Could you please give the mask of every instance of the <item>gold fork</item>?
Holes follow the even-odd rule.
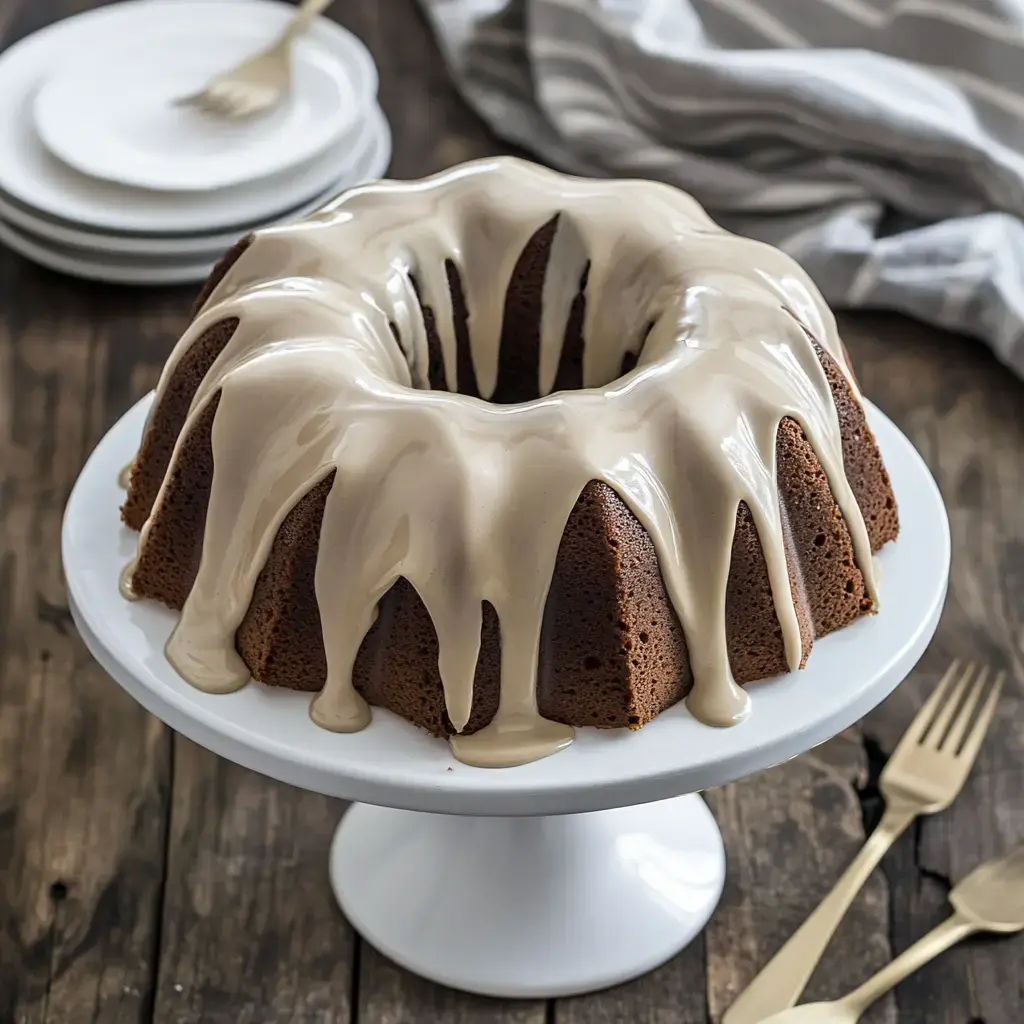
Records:
[[[882,856],[917,816],[945,810],[959,793],[971,769],[997,704],[1006,673],[1001,673],[987,686],[988,669],[969,665],[962,671],[955,660],[909,727],[882,772],[879,787],[886,804],[881,821],[834,887],[798,930],[786,942],[726,1012],[721,1024],[754,1024],[796,1003],[842,917]]]
[[[785,1010],[765,1020],[761,1024],[855,1024],[872,1003],[910,974],[958,942],[980,931],[1010,934],[1024,929],[1024,847],[1005,857],[983,863],[957,884],[948,895],[955,912],[866,982],[840,1000],[802,1005]]]
[[[277,105],[290,90],[291,80],[291,47],[293,42],[333,0],[304,0],[281,35],[271,46],[231,69],[215,77],[196,93],[174,100],[175,106],[194,106],[206,112],[237,120],[247,119],[268,110]]]

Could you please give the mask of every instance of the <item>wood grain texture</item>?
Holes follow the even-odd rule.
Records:
[[[708,1019],[705,973],[706,959],[705,936],[701,935],[668,963],[642,977],[609,990],[555,1002],[552,1015],[555,1024],[704,1024]]]
[[[409,1024],[710,1024],[832,883],[878,815],[877,774],[885,757],[951,657],[962,654],[1009,667],[1012,677],[981,759],[960,801],[903,837],[857,901],[810,985],[809,995],[838,995],[918,937],[945,914],[948,886],[982,860],[1024,839],[1024,388],[977,344],[887,316],[843,317],[842,325],[864,389],[908,433],[933,470],[949,506],[954,553],[950,595],[939,633],[918,672],[862,724],[808,755],[707,796],[725,835],[730,873],[721,908],[705,935],[653,974],[614,990],[551,1004],[498,1002],[456,993],[414,977],[360,942],[340,917],[326,878],[326,849],[342,806],[268,781],[175,738],[134,704],[92,663],[69,622],[59,563],[60,515],[70,487],[92,444],[150,386],[186,319],[191,289],[133,290],[77,282],[37,268],[0,250],[0,1024],[262,1022]],[[381,100],[395,133],[393,176],[412,177],[504,148],[458,97],[414,0],[336,0],[331,14],[365,39],[381,69]],[[1024,939],[970,942],[913,977],[871,1012],[872,1024],[1019,1024],[1024,1018]],[[99,4],[92,0],[0,0],[0,47],[61,16]]]
[[[939,631],[917,672],[861,725],[876,764],[890,751],[953,657],[968,658],[1009,670],[1009,679],[996,718],[963,793],[947,812],[922,820],[882,865],[891,890],[890,935],[897,953],[948,914],[948,888],[982,861],[1024,842],[1024,396],[1024,387],[973,342],[888,318],[861,317],[851,321],[846,333],[866,391],[896,420],[928,462],[944,496],[949,514],[953,554],[949,593]],[[958,1024],[970,1020],[1001,1024],[1024,1020],[1024,935],[1003,941],[983,940],[962,945],[906,981],[897,992],[900,1020],[909,1024]]]
[[[60,571],[59,546],[63,505],[85,457],[121,406],[108,407],[107,389],[124,392],[124,377],[110,357],[124,313],[103,298],[57,281],[0,252],[0,658],[0,1022],[144,1021],[152,1004],[158,920],[163,881],[169,742],[166,731],[106,678],[81,645],[70,620]]]
[[[395,965],[367,944],[362,942],[360,953],[360,977],[357,1021],[378,1024],[545,1024],[547,1009],[543,1001],[501,1001],[454,991],[416,976]]]
[[[711,1018],[716,1021],[751,979],[817,905],[864,841],[864,829],[858,790],[867,781],[867,758],[857,730],[851,730],[807,755],[706,795],[727,840],[727,884],[720,907],[706,931],[708,996]],[[887,885],[877,872],[844,919],[838,938],[828,949],[807,991],[807,999],[838,998],[889,961]],[[891,999],[880,1002],[864,1019],[867,1024],[895,1024]]]
[[[346,1024],[350,1021],[354,938],[330,893],[326,869],[329,844],[343,807],[337,801],[276,783],[219,758],[179,736],[175,742],[174,784],[155,1020],[161,1024],[201,1021],[211,1024]]]

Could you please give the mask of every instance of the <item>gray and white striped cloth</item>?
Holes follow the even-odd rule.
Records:
[[[575,173],[660,178],[692,192],[723,226],[779,245],[805,265],[835,308],[890,308],[985,340],[1005,363],[1024,373],[1024,0],[422,0],[461,90],[498,134]]]

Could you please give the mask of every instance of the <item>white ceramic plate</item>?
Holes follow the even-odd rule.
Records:
[[[200,282],[208,276],[216,259],[186,264],[152,264],[138,257],[123,261],[95,260],[32,238],[5,222],[0,221],[0,242],[15,252],[36,263],[49,269],[75,277],[118,284],[141,285],[168,285]]]
[[[249,228],[213,238],[218,244],[203,243],[211,247],[178,251],[161,249],[156,241],[151,249],[110,252],[76,244],[68,244],[46,238],[0,219],[0,243],[32,261],[56,271],[84,279],[129,285],[167,285],[203,282],[220,256]],[[318,208],[339,193],[361,182],[381,177],[386,171],[391,152],[390,133],[385,123],[356,178],[350,176],[334,184],[302,210],[295,211],[283,220],[295,219]],[[174,238],[173,245],[182,241]]]
[[[390,130],[381,109],[374,103],[354,145],[351,170],[331,182],[328,187],[296,208],[284,211],[256,224],[243,224],[226,231],[201,232],[186,236],[173,236],[120,234],[93,230],[48,217],[23,205],[11,196],[0,192],[0,218],[41,242],[76,248],[88,252],[92,257],[141,255],[170,257],[193,262],[224,251],[250,229],[295,218],[316,209],[338,193],[361,182],[381,177],[386,173],[391,154]]]
[[[131,188],[82,175],[53,156],[40,141],[34,127],[30,98],[51,71],[79,54],[83,48],[100,43],[115,22],[123,32],[143,28],[155,16],[162,17],[169,32],[175,23],[182,27],[216,6],[270,35],[281,30],[295,8],[269,0],[136,0],[99,8],[55,24],[24,39],[0,55],[0,189],[24,205],[52,217],[106,231],[177,235],[218,231],[261,222],[297,206],[341,178],[349,148],[335,146],[306,164],[243,185],[208,193],[167,193]],[[327,49],[350,46],[351,34],[322,18],[310,28],[310,38]]]
[[[41,86],[34,102],[35,123],[41,139],[53,154],[86,175],[149,189],[209,191],[254,180],[307,161],[356,125],[373,99],[372,63],[364,47],[349,35],[349,50],[302,37],[292,48],[293,87],[287,101],[263,117],[239,123],[175,105],[174,100],[199,90],[211,77],[265,47],[273,37],[237,15],[236,5],[204,5],[204,15],[181,26],[168,9],[154,8],[143,26],[127,27],[135,19],[130,5],[116,9],[129,14],[113,20],[104,39],[87,50],[87,56],[61,69]]]
[[[799,754],[855,723],[898,685],[921,656],[935,630],[944,600],[950,560],[949,528],[941,496],[923,460],[893,423],[870,404],[867,412],[892,480],[903,527],[899,540],[880,552],[882,610],[816,642],[806,669],[750,686],[751,716],[735,728],[715,729],[696,721],[680,703],[639,731],[578,729],[573,745],[553,756],[514,768],[496,770],[469,767],[454,760],[447,745],[392,714],[375,708],[369,728],[346,736],[318,728],[309,717],[310,694],[250,684],[227,696],[202,692],[187,684],[166,661],[163,648],[178,615],[154,601],[126,602],[118,591],[119,573],[136,553],[137,536],[120,523],[118,473],[135,455],[152,395],[142,400],[113,427],[92,454],[75,485],[66,510],[63,531],[63,562],[73,611],[94,656],[131,695],[170,726],[225,757],[293,785],[347,799],[430,812],[475,815],[535,815],[575,813],[652,801],[727,783]]]

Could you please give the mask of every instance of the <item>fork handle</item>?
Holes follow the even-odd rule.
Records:
[[[794,1005],[805,987],[835,930],[855,897],[882,857],[917,815],[915,810],[888,806],[882,820],[829,893],[800,927],[777,952],[723,1016],[722,1024],[756,1024],[773,1014]]]
[[[969,936],[983,930],[978,923],[955,913],[916,942],[860,986],[840,1000],[860,1016],[875,1001],[909,975],[919,969],[938,955]]]
[[[334,0],[304,0],[299,7],[283,34],[281,42],[289,43],[300,34],[306,30],[316,17],[326,9]]]

